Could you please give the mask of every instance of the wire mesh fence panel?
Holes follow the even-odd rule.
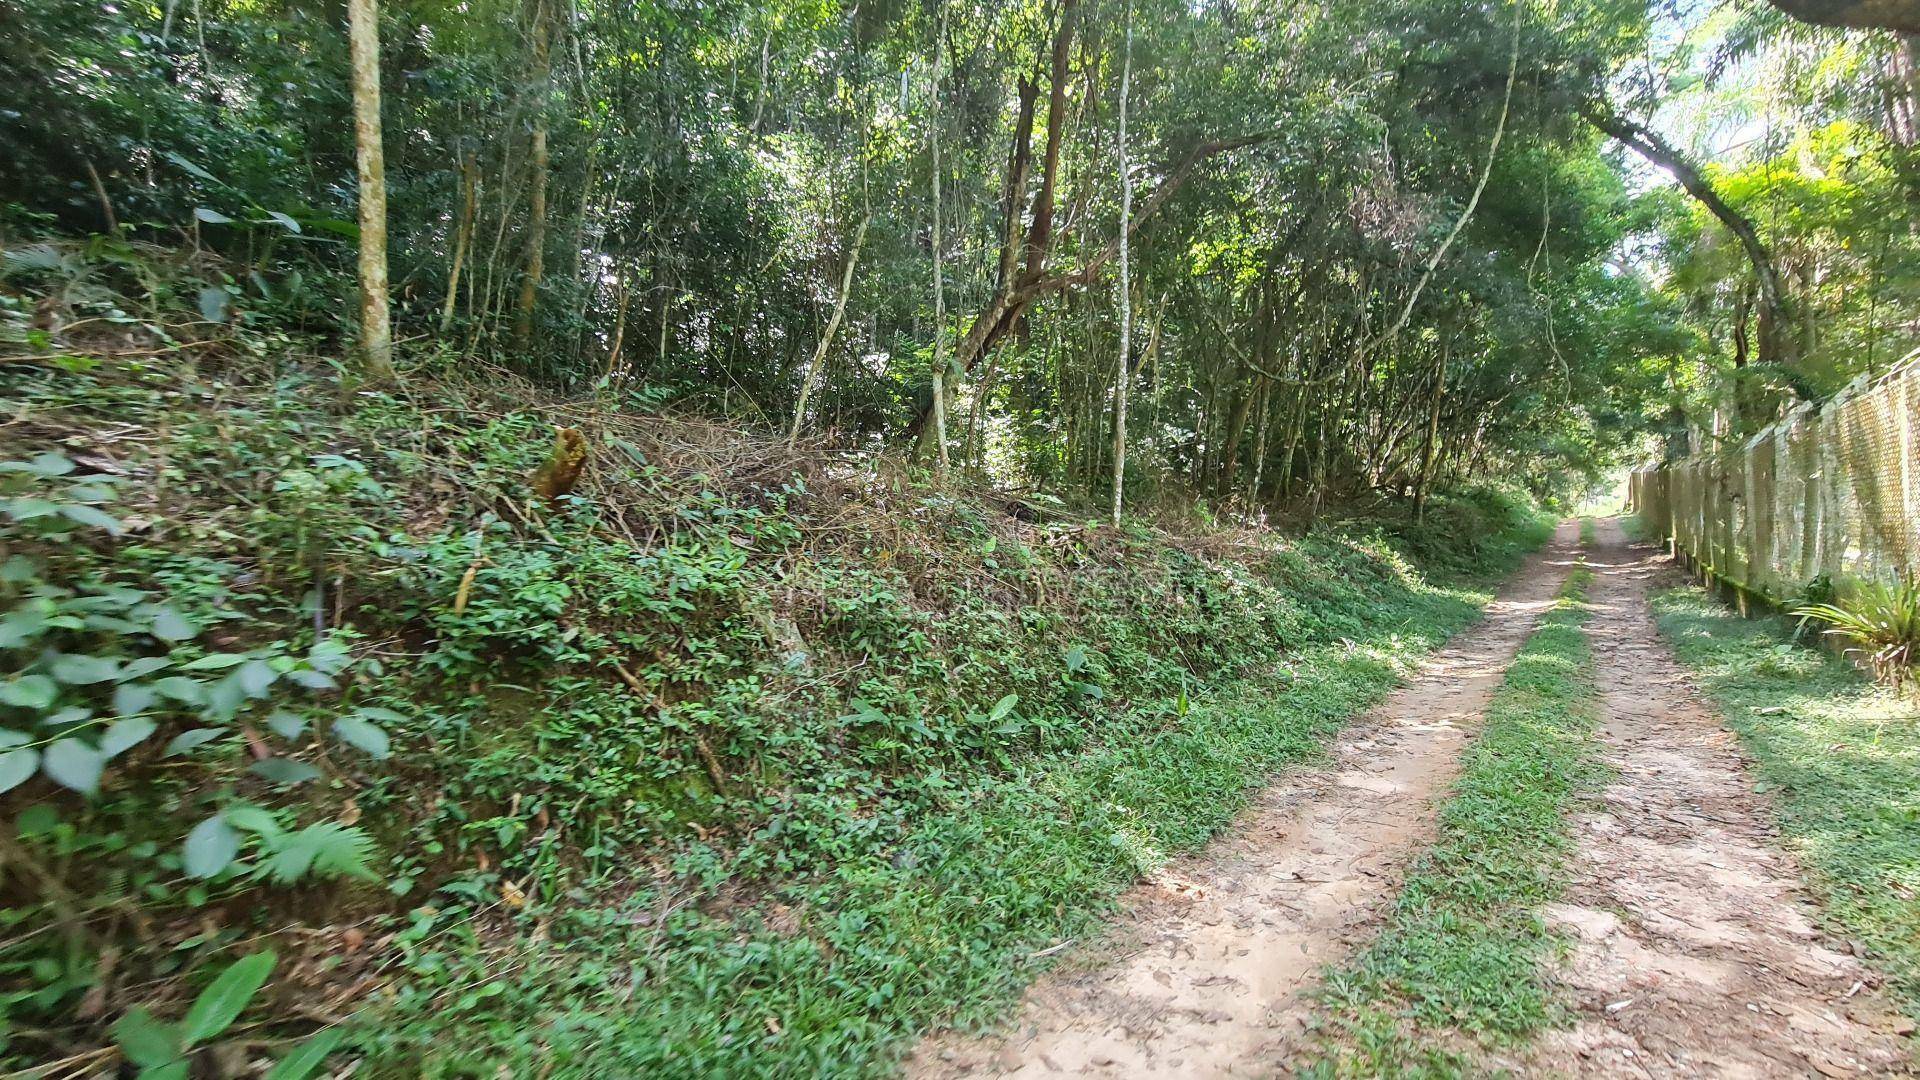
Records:
[[[1920,358],[1916,357],[1875,379],[1863,379],[1822,406],[1802,405],[1746,442],[1633,473],[1629,487],[1631,504],[1650,534],[1664,537],[1705,572],[1773,600],[1786,601],[1806,593],[1815,583],[1859,579],[1912,579],[1920,574]]]

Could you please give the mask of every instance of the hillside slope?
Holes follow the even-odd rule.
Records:
[[[316,1028],[341,1028],[365,1075],[856,1074],[883,1068],[914,1029],[984,1018],[1138,874],[1216,831],[1269,771],[1308,756],[1412,659],[1475,617],[1485,583],[1544,535],[1535,518],[1495,495],[1440,500],[1411,552],[1390,520],[1292,538],[1260,528],[1088,526],[1051,501],[933,487],[855,460],[705,422],[553,397],[498,372],[416,371],[395,391],[343,388],[338,371],[277,334],[238,332],[185,347],[139,325],[0,368],[4,572],[0,644],[8,833],[4,952],[8,1064],[101,1064],[136,1051],[127,1013],[170,1021],[235,958],[274,950],[274,972],[234,1028],[178,1049],[244,1075]],[[572,446],[585,449],[578,484],[551,501],[533,491],[566,471]]]

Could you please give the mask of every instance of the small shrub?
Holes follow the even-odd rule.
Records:
[[[1864,654],[1877,680],[1896,686],[1906,683],[1920,654],[1920,583],[1908,582],[1869,582],[1858,586],[1850,595],[1836,602],[1803,604],[1793,610],[1804,628],[1809,622],[1826,624],[1825,633],[1846,639],[1855,645],[1847,651]]]

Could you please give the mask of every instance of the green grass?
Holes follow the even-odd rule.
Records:
[[[1843,659],[1791,642],[1791,623],[1784,618],[1744,619],[1694,587],[1662,593],[1654,602],[1660,628],[1755,758],[1761,789],[1771,796],[1782,828],[1819,902],[1829,929],[1865,944],[1870,962],[1882,971],[1907,1013],[1920,1018],[1920,701],[1879,689]]]
[[[999,1018],[1043,965],[1028,956],[1062,939],[1092,933],[1128,884],[1175,853],[1193,850],[1226,825],[1272,771],[1318,758],[1329,736],[1394,685],[1407,663],[1471,621],[1482,596],[1423,588],[1379,631],[1354,642],[1304,649],[1278,678],[1246,679],[1206,695],[1181,714],[1178,700],[1156,702],[1117,722],[1135,737],[1107,740],[1097,749],[970,787],[962,806],[916,823],[896,850],[836,866],[830,877],[784,892],[778,901],[803,915],[804,930],[691,916],[667,927],[618,931],[621,913],[608,913],[606,930],[510,959],[423,932],[418,967],[442,972],[370,1019],[375,1059],[434,1075],[482,1075],[502,1063],[517,1072],[546,1067],[556,1076],[603,1074],[678,1076],[872,1075],[886,1072],[916,1032],[937,1024],[983,1025]],[[501,987],[486,998],[447,989],[468,985]],[[651,973],[638,984],[625,977],[637,958]],[[502,966],[513,974],[486,982]]]
[[[1591,547],[1596,544],[1596,520],[1591,517],[1582,517],[1580,521],[1579,530],[1580,541],[1584,546]]]
[[[1322,992],[1324,1055],[1311,1072],[1320,1076],[1453,1076],[1468,1072],[1472,1044],[1510,1041],[1549,1025],[1558,1014],[1543,977],[1544,963],[1559,946],[1539,912],[1563,890],[1564,860],[1574,844],[1565,822],[1568,811],[1603,775],[1593,734],[1598,721],[1590,651],[1582,628],[1590,612],[1583,599],[1592,572],[1582,568],[1571,577],[1559,601],[1519,653],[1487,710],[1484,729],[1463,757],[1463,771],[1442,811],[1438,841],[1415,867],[1378,939],[1352,962],[1329,973]]]

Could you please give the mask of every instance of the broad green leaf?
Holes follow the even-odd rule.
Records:
[[[56,657],[48,668],[53,678],[66,685],[88,685],[113,680],[119,671],[119,664],[111,658],[77,654],[64,654]]]
[[[51,706],[58,695],[58,686],[51,677],[41,674],[28,674],[0,684],[0,702],[10,706],[34,710],[43,710]]]
[[[303,783],[319,778],[322,774],[318,769],[307,763],[284,757],[271,757],[257,762],[248,768],[250,772],[276,785],[287,786]]]
[[[98,750],[75,738],[63,738],[50,745],[42,756],[42,767],[48,777],[65,787],[89,795],[96,793],[106,758]]]
[[[226,733],[226,729],[214,727],[203,727],[185,731],[171,739],[163,751],[164,756],[173,756],[188,752]]]
[[[167,657],[149,656],[135,658],[125,663],[116,674],[116,680],[123,682],[145,676],[168,667],[171,662]]]
[[[270,729],[283,738],[290,740],[298,738],[303,732],[307,724],[307,719],[300,715],[284,709],[276,710],[268,716],[266,722]]]
[[[1019,697],[1018,693],[1010,693],[998,700],[990,712],[988,718],[989,722],[998,722],[1006,717],[1018,703]]]
[[[212,877],[229,865],[239,852],[241,837],[220,813],[202,821],[191,830],[183,844],[183,861],[185,872],[191,877],[203,879]]]
[[[204,707],[207,718],[219,720],[231,719],[249,699],[237,671],[209,687]]]
[[[125,1013],[112,1027],[112,1035],[129,1061],[138,1066],[151,1069],[167,1065],[180,1059],[184,1051],[180,1032],[175,1026],[158,1021],[145,1008],[137,1006]]]
[[[206,693],[205,684],[199,681],[181,676],[172,676],[155,681],[152,686],[159,694],[182,704],[197,705],[205,701]]]
[[[249,698],[257,698],[264,695],[278,678],[277,674],[266,661],[254,659],[239,667],[233,676]]]
[[[206,207],[196,207],[193,212],[193,216],[203,222],[218,224],[232,224],[235,219],[222,213]]]
[[[247,662],[251,657],[244,653],[214,653],[195,659],[182,666],[182,670],[193,671],[213,671],[231,668]]]
[[[90,719],[93,715],[92,710],[82,706],[70,706],[46,716],[41,719],[41,724],[45,726],[56,726],[76,724]]]
[[[302,228],[297,220],[286,214],[274,211],[266,211],[269,217],[290,231],[297,234],[302,232]]]
[[[117,715],[128,716],[145,712],[154,705],[158,697],[157,691],[149,684],[124,682],[116,687],[112,699],[113,712]]]
[[[201,313],[207,321],[217,323],[227,322],[231,309],[231,296],[225,289],[209,287],[201,290],[198,295],[198,306]]]
[[[242,1012],[264,983],[274,966],[275,954],[269,950],[245,957],[226,968],[195,1000],[182,1023],[187,1046],[197,1045],[225,1031]]]
[[[25,607],[9,613],[0,620],[0,649],[17,648],[37,638],[50,624],[46,611],[32,607]]]
[[[28,748],[7,750],[0,753],[0,792],[9,791],[32,777],[39,766],[41,755],[37,750]]]
[[[357,715],[347,715],[335,720],[331,728],[335,736],[364,751],[376,759],[383,759],[389,756],[390,742],[388,735],[377,726]]]
[[[148,738],[157,727],[157,722],[147,717],[128,717],[114,721],[100,738],[99,749],[107,759],[113,758]]]
[[[125,527],[120,520],[94,506],[74,503],[60,506],[59,512],[64,517],[78,524],[101,528],[112,535],[119,536]]]
[[[30,473],[47,479],[66,475],[75,469],[75,463],[65,455],[54,451],[45,451],[26,461],[9,461],[0,463],[0,471]]]
[[[18,498],[0,501],[0,509],[15,521],[28,521],[53,516],[59,513],[62,505],[51,500],[28,498]]]
[[[23,839],[35,839],[46,835],[58,826],[60,820],[58,812],[52,804],[45,802],[38,802],[21,811],[16,821],[19,836]]]
[[[283,836],[283,831],[278,822],[271,813],[257,806],[244,803],[239,803],[227,808],[223,813],[224,819],[237,828],[270,838]]]
[[[311,1075],[342,1040],[345,1033],[339,1028],[330,1028],[317,1033],[278,1062],[267,1072],[265,1080],[302,1080]]]
[[[306,668],[297,668],[286,675],[289,680],[308,689],[321,690],[329,690],[337,688],[337,682],[332,677],[317,670]]]
[[[308,661],[316,669],[330,674],[337,673],[351,662],[351,654],[347,647],[334,638],[328,638],[315,644],[308,654]]]
[[[223,183],[202,167],[174,152],[164,150],[162,155],[174,164],[196,177],[216,184]]]
[[[167,641],[184,641],[196,637],[200,631],[197,626],[174,608],[163,606],[155,611],[152,629],[153,635]]]

